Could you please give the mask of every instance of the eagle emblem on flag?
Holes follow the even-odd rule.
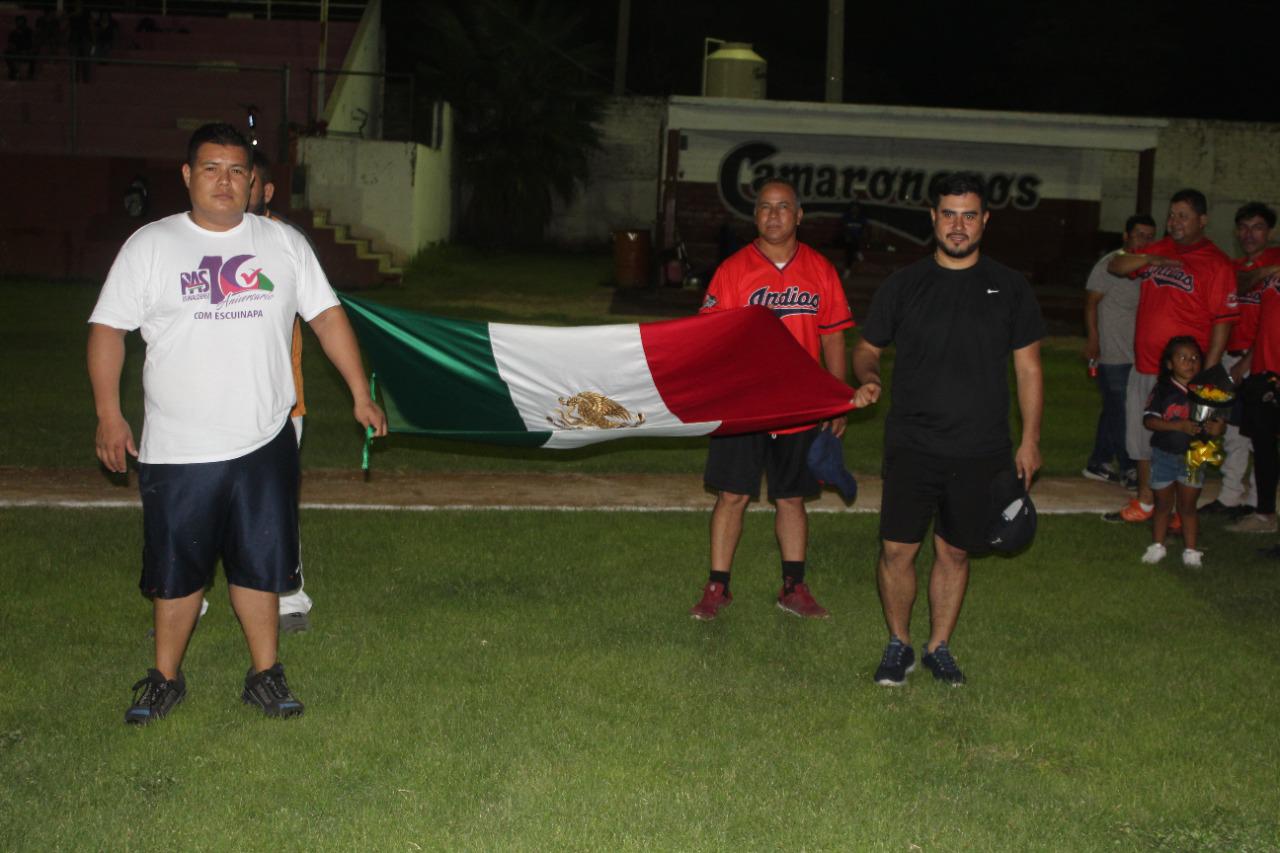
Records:
[[[607,429],[616,429],[640,426],[646,421],[643,413],[631,414],[628,409],[605,395],[592,391],[583,391],[569,397],[560,397],[557,401],[561,407],[555,410],[555,417],[548,416],[547,421],[559,429],[582,429],[586,428]]]

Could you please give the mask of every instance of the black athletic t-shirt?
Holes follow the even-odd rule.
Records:
[[[1184,420],[1190,418],[1190,402],[1186,389],[1171,378],[1164,378],[1157,382],[1148,398],[1143,416],[1152,415],[1162,420]],[[1187,434],[1179,431],[1156,431],[1152,430],[1150,442],[1151,446],[1175,454],[1186,453],[1193,438]]]
[[[876,291],[861,335],[875,347],[896,346],[891,405],[886,424],[886,448],[910,448],[938,456],[964,458],[1010,451],[1008,370],[1010,353],[1044,337],[1044,324],[1034,293],[1024,276],[985,256],[967,270],[947,270],[929,256],[893,274]]]

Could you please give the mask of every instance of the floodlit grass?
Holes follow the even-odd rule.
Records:
[[[0,295],[8,309],[0,318],[0,333],[5,357],[0,360],[0,380],[7,392],[0,400],[0,421],[9,426],[0,453],[0,465],[71,467],[92,466],[95,419],[84,363],[85,323],[98,294],[95,285],[0,281]],[[468,249],[448,248],[423,254],[412,267],[405,284],[363,294],[404,307],[467,318],[550,324],[630,322],[636,319],[607,314],[611,290],[599,284],[609,276],[609,258],[597,255],[503,254],[487,257]],[[705,460],[706,439],[627,439],[572,451],[507,448],[426,439],[412,436],[393,436],[377,443],[373,469],[411,471],[578,471],[600,473],[699,473]],[[1100,399],[1079,358],[1080,339],[1050,339],[1044,344],[1047,402],[1042,444],[1046,475],[1076,474],[1091,448]],[[358,466],[362,437],[350,414],[349,394],[307,330],[304,364],[308,416],[303,461],[311,469]],[[847,462],[855,471],[879,472],[887,399],[869,411],[853,414],[845,441]],[[142,345],[138,334],[129,335],[123,394],[126,415],[140,438]]]
[[[1210,524],[1205,571],[1139,565],[1147,531],[1084,518],[1045,517],[1034,549],[1016,560],[980,560],[954,646],[971,684],[958,690],[935,684],[922,669],[899,691],[869,682],[885,638],[874,587],[875,517],[814,517],[810,566],[815,591],[835,615],[827,622],[804,622],[775,610],[777,567],[769,515],[750,515],[734,581],[735,603],[716,623],[697,623],[686,617],[703,579],[706,527],[701,514],[308,512],[304,517],[308,587],[317,600],[312,632],[284,637],[282,656],[308,713],[296,721],[268,721],[238,702],[247,655],[219,581],[186,661],[190,695],[169,719],[139,731],[122,724],[129,686],[149,663],[149,608],[135,590],[141,519],[136,511],[0,510],[0,657],[0,836],[6,849],[415,849],[1280,850],[1280,747],[1273,720],[1280,689],[1276,647],[1280,571],[1253,555],[1254,538],[1234,538]],[[928,620],[921,604],[914,623],[922,635]]]

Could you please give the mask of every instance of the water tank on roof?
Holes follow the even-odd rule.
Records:
[[[751,43],[725,42],[705,59],[704,96],[759,99],[766,98],[767,62],[753,51]]]

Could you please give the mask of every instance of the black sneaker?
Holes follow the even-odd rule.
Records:
[[[176,679],[166,680],[158,670],[149,669],[146,676],[133,685],[134,697],[132,704],[125,714],[125,723],[133,725],[144,725],[164,717],[184,699],[186,691],[185,679],[180,671]]]
[[[900,686],[904,684],[907,675],[915,669],[915,657],[913,648],[909,645],[904,644],[898,637],[893,636],[885,649],[880,663],[873,677],[875,683],[884,686]]]
[[[959,686],[964,684],[966,679],[950,652],[948,645],[944,642],[938,645],[932,653],[926,652],[922,659],[923,664],[932,672],[935,679],[949,683],[953,686]]]
[[[1226,509],[1225,516],[1227,520],[1232,522],[1239,521],[1248,516],[1256,513],[1256,505],[1240,504]]]
[[[1094,480],[1107,483],[1117,483],[1121,482],[1120,476],[1115,473],[1110,466],[1104,465],[1088,465],[1081,472],[1083,477]]]
[[[1199,507],[1197,513],[1204,515],[1213,514],[1228,513],[1234,508],[1224,505],[1219,499],[1214,500]]]
[[[309,630],[309,617],[307,613],[303,612],[293,612],[279,615],[279,631],[282,633],[297,633]]]
[[[1136,469],[1130,469],[1121,474],[1121,483],[1128,491],[1138,491],[1138,475]]]
[[[282,664],[277,663],[268,669],[255,674],[251,667],[246,676],[242,700],[246,704],[258,705],[268,717],[290,717],[302,715],[304,708],[303,704],[294,697],[288,687]]]

